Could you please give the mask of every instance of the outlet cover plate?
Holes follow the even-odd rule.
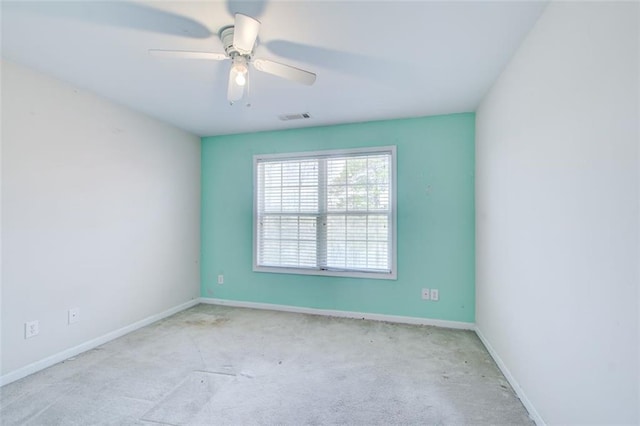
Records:
[[[29,321],[25,323],[25,339],[28,339],[34,337],[39,334],[39,321],[35,320],[36,321]]]
[[[68,312],[68,324],[72,324],[79,321],[79,308],[70,308]]]
[[[430,295],[430,299],[433,301],[438,301],[439,299],[439,290],[437,289],[431,289]]]
[[[422,299],[425,300],[430,300],[430,289],[426,288],[423,288],[422,291]]]

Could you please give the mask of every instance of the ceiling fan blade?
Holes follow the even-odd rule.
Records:
[[[254,17],[260,18],[264,13],[266,7],[270,0],[226,0],[226,7],[228,12],[230,16],[234,16],[237,13],[241,13],[249,16]]]
[[[130,1],[71,1],[67,2],[57,1],[26,1],[24,2],[2,2],[3,9],[35,13],[48,17],[70,19],[102,25],[184,37],[204,39],[214,35],[205,25],[189,17],[162,10],[153,6]]]
[[[402,57],[387,58],[372,56],[356,52],[351,52],[282,40],[270,40],[260,45],[281,58],[295,60],[317,67],[334,70],[346,74],[356,75],[360,78],[369,79],[375,81],[387,81],[388,76],[401,72],[407,76],[407,80],[411,81],[415,78],[420,78],[419,68],[407,61]]]
[[[153,56],[160,57],[194,59],[217,60],[221,60],[228,59],[226,55],[222,53],[203,52],[193,51],[167,50],[155,49],[149,49],[149,54]]]
[[[241,54],[248,54],[252,52],[258,33],[260,26],[260,22],[246,15],[235,13],[235,19],[233,45]]]
[[[316,79],[316,74],[311,72],[300,69],[295,67],[264,59],[255,59],[253,63],[256,69],[279,77],[307,85],[312,85]]]
[[[238,101],[243,97],[246,84],[246,79],[245,81],[245,85],[238,85],[236,81],[237,73],[232,65],[229,75],[228,88],[227,97],[228,101],[232,103]],[[248,75],[246,77],[248,80]]]

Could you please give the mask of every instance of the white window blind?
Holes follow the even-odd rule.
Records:
[[[395,278],[395,147],[280,155],[255,156],[254,269],[258,271],[308,273],[327,275],[365,276],[377,278]]]

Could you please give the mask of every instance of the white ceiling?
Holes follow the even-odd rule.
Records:
[[[456,2],[398,1],[278,1],[251,2],[231,0],[227,1],[83,2],[2,2],[2,57],[49,74],[201,136],[473,111],[477,106],[546,5],[543,1]],[[159,58],[147,54],[149,48],[224,52],[217,34],[221,27],[232,24],[235,11],[258,18],[262,23],[254,56],[279,61],[318,73],[314,86],[305,86],[252,70],[250,99],[252,106],[229,105],[226,96],[229,62]],[[279,114],[310,112],[312,119],[285,122],[278,119]]]

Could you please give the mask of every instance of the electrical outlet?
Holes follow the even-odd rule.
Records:
[[[431,289],[430,295],[430,299],[433,301],[438,301],[439,299],[439,290],[437,289]]]
[[[39,334],[39,321],[35,320],[36,321],[30,321],[25,323],[25,339],[28,339],[34,337]]]
[[[220,274],[221,275],[218,275],[217,279],[217,283],[219,284],[223,284],[224,282],[224,275]]]
[[[72,324],[78,321],[79,321],[79,308],[70,308],[68,312],[68,324]]]
[[[423,288],[422,291],[422,299],[425,300],[430,300],[430,290],[427,288]]]

